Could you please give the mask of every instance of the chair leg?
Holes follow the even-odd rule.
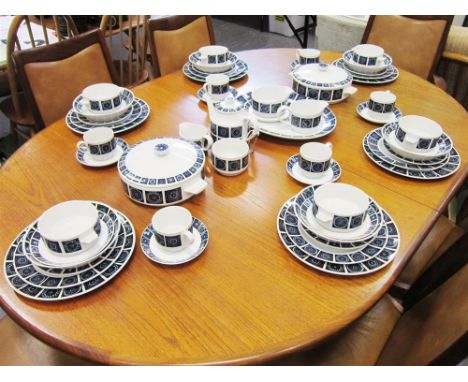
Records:
[[[12,136],[13,136],[19,146],[19,139],[17,127],[17,124],[12,121],[10,121],[10,132]]]

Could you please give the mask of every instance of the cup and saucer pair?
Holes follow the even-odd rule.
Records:
[[[396,96],[388,90],[386,91],[375,91],[371,93],[369,100],[359,104],[356,109],[356,111],[361,117],[369,122],[377,124],[385,124],[398,121],[402,116],[402,112],[395,106]]]
[[[153,216],[151,224],[146,227],[142,234],[140,243],[143,252],[147,258],[156,263],[166,265],[180,265],[191,261],[200,256],[206,248],[209,239],[208,230],[202,221],[192,216],[188,209],[178,206],[170,206],[157,211]]]
[[[341,168],[337,161],[332,159],[332,143],[309,142],[301,146],[299,154],[294,155],[289,158],[286,164],[286,171],[290,176],[299,182],[308,185],[319,185],[334,182],[341,177]]]
[[[114,133],[112,129],[107,127],[99,127],[88,130],[83,136],[83,141],[78,142],[77,146],[76,159],[83,165],[91,167],[105,167],[117,163],[121,156],[128,148],[128,144],[123,139],[114,137]]]

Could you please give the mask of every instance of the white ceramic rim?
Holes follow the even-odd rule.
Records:
[[[99,83],[88,86],[84,89],[81,94],[84,98],[90,101],[100,101],[109,100],[113,99],[118,96],[123,92],[123,88],[111,83]]]
[[[206,84],[216,86],[228,85],[229,83],[229,78],[227,75],[223,74],[211,74],[207,76],[205,80]]]
[[[196,141],[203,138],[204,137],[209,134],[209,132],[207,128],[203,125],[194,123],[186,122],[182,122],[179,126],[179,134],[181,138],[191,141]]]
[[[355,216],[364,213],[369,208],[369,197],[365,192],[353,185],[342,183],[328,183],[317,188],[314,193],[314,203],[320,208],[334,215],[345,216]],[[345,213],[339,210],[339,206],[336,204],[329,206],[325,209],[324,205],[325,201],[330,198],[330,196],[341,198],[348,201],[352,201],[352,203],[358,206],[358,210],[351,213]]]
[[[209,46],[204,46],[200,48],[199,47],[199,52],[203,55],[219,55],[228,53],[229,51],[227,47],[219,45],[207,45]]]
[[[332,155],[332,148],[325,143],[315,142],[310,142],[303,144],[300,148],[300,157],[310,161],[324,162],[331,159]]]
[[[419,138],[428,139],[437,139],[443,134],[443,130],[441,126],[435,121],[423,116],[415,115],[408,115],[402,117],[398,122],[398,126],[404,131],[408,134],[410,134]]]
[[[267,85],[269,86],[264,86],[254,89],[251,93],[252,99],[260,103],[266,104],[270,104],[281,103],[287,100],[290,95],[293,91],[290,87],[281,85]]]
[[[320,56],[320,50],[311,48],[306,48],[308,49],[297,49],[297,52],[300,57],[308,59],[311,58],[319,58]]]
[[[320,100],[308,99],[297,100],[292,102],[289,108],[292,115],[301,118],[314,118],[322,115],[324,109],[329,106],[328,102]]]
[[[360,44],[352,48],[353,53],[355,53],[361,56],[369,58],[378,58],[383,56],[385,52],[383,48],[379,46],[372,44]]]
[[[236,138],[224,138],[214,142],[211,148],[213,155],[217,158],[227,160],[235,160],[244,158],[249,152],[249,145],[243,140]]]
[[[114,137],[114,132],[112,128],[106,127],[97,127],[89,130],[83,134],[83,140],[88,144],[93,145],[97,145],[106,143],[111,141]]]
[[[175,235],[180,234],[188,230],[192,224],[192,216],[189,210],[183,207],[177,206],[171,206],[160,209],[153,215],[151,224],[154,230],[158,233],[165,236]]]
[[[385,90],[387,91],[375,91],[370,94],[370,100],[380,103],[385,104],[390,104],[396,102],[396,95],[391,92],[390,90]]]

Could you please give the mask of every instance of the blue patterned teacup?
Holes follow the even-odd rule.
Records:
[[[300,65],[312,64],[313,63],[318,63],[320,58],[320,51],[316,49],[297,49],[297,54],[299,61]]]
[[[395,131],[395,137],[399,144],[410,150],[417,151],[428,151],[435,148],[443,132],[442,127],[436,122],[426,117],[415,115],[409,115],[407,116],[403,116],[398,122],[398,126]]]
[[[154,214],[152,220],[152,226],[155,236],[156,242],[163,250],[173,252],[181,251],[191,245],[194,241],[192,215],[188,209],[178,206],[169,206],[161,209]]]
[[[229,93],[229,76],[222,74],[211,74],[206,77],[205,82],[203,86],[207,94],[212,100],[217,101],[223,100]]]
[[[318,178],[324,175],[325,172],[329,169],[332,155],[332,144],[330,143],[309,142],[301,146],[300,151],[299,165],[304,175],[310,178]]]
[[[90,156],[94,159],[98,161],[103,161],[111,158],[115,153],[115,149],[117,145],[114,137],[114,133],[112,129],[107,127],[98,127],[88,130],[83,136],[83,141],[77,142],[77,147],[78,149],[87,151]]]
[[[278,111],[281,106],[285,104],[293,90],[287,86],[273,85],[271,86],[266,86],[254,89],[252,92],[252,110],[255,115],[262,118],[278,118]]]
[[[215,142],[212,147],[212,162],[216,171],[223,175],[230,176],[238,175],[248,168],[249,160],[249,145],[243,140],[232,138],[225,139],[220,139]]]
[[[125,89],[111,83],[97,83],[89,86],[84,89],[81,94],[83,98],[82,102],[86,105],[89,111],[96,114],[107,114],[119,108],[122,104],[122,95]]]
[[[300,133],[307,134],[320,125],[322,113],[327,106],[328,108],[328,103],[324,101],[309,99],[293,101],[289,106],[281,106],[278,110],[278,118],[282,121],[288,123],[292,128],[294,130]]]

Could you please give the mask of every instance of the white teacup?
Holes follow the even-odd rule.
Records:
[[[320,58],[320,50],[314,49],[297,49],[297,56],[299,60],[300,65],[312,64],[313,63],[318,63]]]
[[[184,139],[193,142],[197,144],[205,151],[209,150],[213,143],[213,140],[207,128],[200,124],[191,123],[187,122],[182,122],[184,123],[179,124],[179,136]]]
[[[103,127],[99,127],[88,130],[83,136],[84,140],[77,143],[77,148],[86,150],[92,158],[99,161],[103,161],[108,159],[112,157],[115,153],[116,143],[113,130],[111,128]]]
[[[332,155],[332,144],[330,143],[309,142],[301,146],[300,151],[299,165],[303,174],[307,177],[312,178],[318,178],[324,175],[325,172],[329,169]]]
[[[375,91],[370,94],[370,98],[367,104],[369,109],[368,112],[371,117],[378,119],[385,115],[387,115],[392,112],[395,106],[396,99],[396,95],[391,92],[392,91],[386,90],[388,91]]]
[[[167,251],[174,252],[180,251],[186,248],[194,242],[192,215],[188,209],[178,206],[169,206],[161,209],[154,214],[152,220],[152,226],[158,246]]]
[[[103,114],[109,113],[120,107],[122,102],[122,94],[125,89],[111,83],[99,83],[86,87],[81,94],[83,98],[82,101],[92,113]]]
[[[43,213],[38,220],[38,229],[46,246],[53,252],[69,256],[78,254],[89,249],[97,242],[101,227],[98,218],[98,211],[92,203],[85,201],[73,200],[60,203],[52,207]]]
[[[254,114],[260,117],[265,118],[277,118],[277,113],[279,108],[287,101],[289,96],[292,92],[292,89],[286,86],[273,85],[271,86],[266,86],[254,89],[251,94],[252,94],[252,109]]]
[[[366,193],[354,186],[342,183],[329,183],[318,187],[314,193],[314,201],[313,214],[320,225],[327,229],[340,232],[354,230],[360,227],[363,223],[365,219],[369,205],[369,198]]]
[[[384,49],[379,46],[371,44],[362,44],[356,46],[352,49],[353,55],[353,61],[361,65],[368,66],[381,66],[384,62]]]
[[[228,55],[229,51],[227,47],[216,45],[212,45],[208,46],[200,47],[199,51],[200,55],[200,59],[203,64],[220,64],[226,62]]]
[[[442,127],[436,122],[426,117],[415,115],[410,115],[404,116],[398,121],[398,126],[395,132],[396,139],[406,148],[410,150],[422,151],[426,151],[430,150],[436,146],[439,139],[443,133]]]
[[[214,143],[211,150],[212,154],[212,162],[216,171],[223,175],[232,176],[240,174],[248,168],[249,158],[249,146],[245,141],[238,139],[228,138],[226,139],[220,139]]]
[[[278,118],[292,126],[292,129],[300,133],[309,133],[312,129],[317,128],[320,124],[323,111],[328,105],[327,101],[322,101],[310,99],[305,99],[292,102],[289,106],[281,106],[278,110]]]
[[[211,74],[206,77],[203,87],[210,98],[215,101],[223,100],[227,96],[229,92],[229,76],[222,74]]]

